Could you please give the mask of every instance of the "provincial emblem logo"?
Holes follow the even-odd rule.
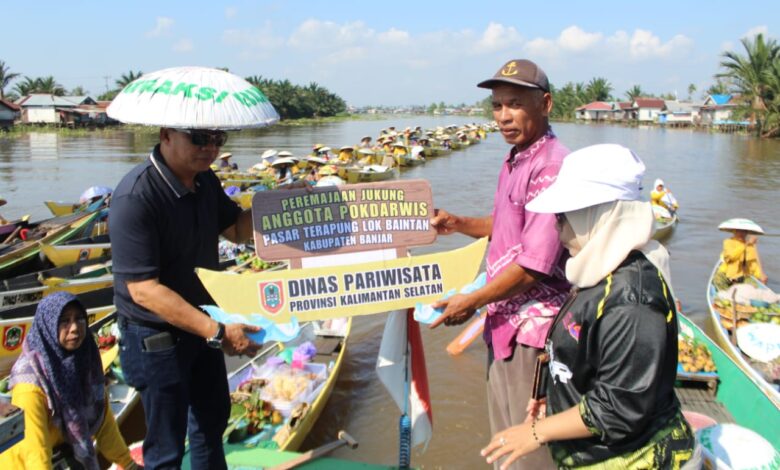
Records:
[[[7,351],[12,351],[20,347],[22,343],[24,336],[26,325],[12,325],[4,328],[3,335],[3,346]]]
[[[512,76],[517,74],[518,72],[516,67],[517,65],[515,61],[511,61],[501,70],[501,74],[504,76]]]
[[[271,314],[276,314],[283,308],[285,300],[282,281],[269,281],[265,282],[260,282],[259,285],[260,303],[264,310]]]

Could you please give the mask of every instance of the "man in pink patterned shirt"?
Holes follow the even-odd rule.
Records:
[[[510,60],[491,78],[477,85],[492,90],[493,115],[506,142],[513,146],[502,165],[491,216],[479,218],[461,217],[439,209],[431,222],[441,235],[458,232],[475,237],[489,236],[491,240],[487,258],[487,285],[471,294],[459,294],[439,302],[436,306],[445,308],[444,313],[431,327],[460,324],[468,320],[476,310],[486,305],[488,312],[484,335],[489,355],[488,380],[488,403],[491,429],[493,433],[521,423],[527,418],[536,358],[542,352],[547,332],[567,293],[569,287],[563,272],[562,248],[558,236],[555,214],[542,214],[525,211],[525,205],[555,181],[563,159],[569,152],[558,140],[550,128],[548,118],[553,103],[546,74],[533,62],[526,60]],[[512,468],[554,468],[549,452],[542,448],[516,461]]]

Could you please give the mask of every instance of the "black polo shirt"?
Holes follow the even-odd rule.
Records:
[[[200,173],[195,178],[195,190],[191,191],[178,180],[166,164],[157,145],[148,159],[134,168],[121,180],[112,196],[109,217],[115,286],[114,301],[118,312],[128,318],[150,322],[163,322],[160,317],[133,302],[125,282],[158,278],[161,283],[176,292],[194,306],[214,303],[194,272],[195,267],[218,269],[218,239],[221,232],[236,223],[241,210],[224,192],[218,179],[212,171]]]

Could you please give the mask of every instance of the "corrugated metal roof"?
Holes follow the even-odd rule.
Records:
[[[18,100],[16,103],[22,107],[48,107],[52,106],[69,107],[74,107],[79,104],[66,97],[57,96],[49,94],[32,94]]]
[[[714,95],[710,95],[710,96],[716,105],[722,105],[726,104],[731,100],[732,96],[731,94],[712,94]]]

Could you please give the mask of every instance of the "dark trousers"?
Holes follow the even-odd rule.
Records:
[[[120,314],[120,357],[124,374],[128,383],[140,392],[145,414],[147,432],[143,447],[145,469],[180,469],[183,460],[185,437],[189,436],[189,450],[192,469],[226,469],[222,438],[229,417],[230,405],[225,363],[222,351],[207,347],[203,339],[174,328],[167,330],[127,321]],[[176,341],[172,347],[157,351],[146,351],[143,345],[143,339],[164,331],[170,331]]]

